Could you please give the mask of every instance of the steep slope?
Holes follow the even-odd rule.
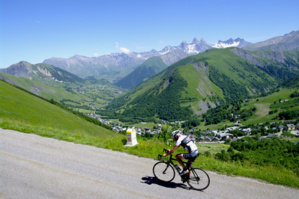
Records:
[[[112,102],[107,108],[110,113],[114,113],[125,118],[138,118],[145,120],[155,117],[168,120],[184,120],[193,114],[199,114],[203,113],[209,108],[213,107],[226,101],[232,101],[239,100],[247,96],[259,94],[266,92],[277,85],[279,80],[277,80],[256,66],[232,52],[234,48],[230,49],[210,49],[203,53],[185,58],[169,67],[162,72],[151,79],[144,82],[121,97]]]
[[[4,73],[1,73],[0,71],[0,80],[3,80],[8,83],[24,89],[29,91],[37,95],[41,96],[46,97],[42,95],[44,94],[42,93],[49,93],[56,94],[58,93],[58,89],[56,88],[50,87],[38,81],[33,80],[23,77],[19,77]],[[59,101],[58,98],[53,97],[51,97],[57,101]]]
[[[70,112],[63,109],[48,102],[30,94],[19,89],[5,82],[0,80],[0,105],[1,103],[0,118],[3,119],[7,119],[15,121],[20,121],[27,124],[31,125],[42,126],[48,128],[55,129],[59,129],[69,131],[79,134],[86,133],[99,136],[106,137],[110,137],[115,134],[111,131],[106,129],[89,122],[75,115]]]
[[[132,89],[136,87],[137,85],[150,78],[157,74],[166,68],[167,66],[160,57],[154,57],[150,58],[146,61],[139,67],[127,76],[123,78],[114,85],[116,85],[122,88],[128,89]]]
[[[244,50],[244,49],[235,48],[231,50],[233,51],[232,52],[246,60],[250,63],[258,67],[275,78],[279,81],[285,81],[287,80],[295,74],[299,73],[299,51],[270,51],[264,52],[258,51],[252,52]]]
[[[286,81],[282,83],[282,87],[292,88],[296,88],[299,89],[299,74],[294,76],[293,77]]]

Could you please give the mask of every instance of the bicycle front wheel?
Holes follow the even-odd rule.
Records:
[[[173,167],[168,163],[162,162],[157,162],[153,167],[153,173],[155,177],[159,180],[163,182],[169,182],[173,180],[175,176],[175,171]]]
[[[201,191],[205,189],[209,186],[210,182],[210,179],[208,174],[202,169],[197,168],[193,168],[191,172],[190,171],[190,176],[187,182],[191,188],[196,189],[194,190],[199,190]]]

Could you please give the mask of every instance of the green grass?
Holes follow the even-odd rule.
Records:
[[[212,155],[216,155],[214,154],[219,153],[223,150],[227,151],[227,149],[228,149],[230,145],[223,144],[219,143],[197,143],[198,151],[200,151],[201,154],[206,154],[204,153],[208,152]]]
[[[297,175],[293,172],[289,170],[283,169],[279,169],[271,166],[267,166],[261,167],[263,166],[249,165],[251,164],[245,165],[238,162],[233,163],[231,162],[225,162],[214,159],[213,157],[199,156],[194,163],[194,167],[198,166],[207,170],[210,170],[224,174],[236,176],[240,176],[257,179],[275,184],[283,185],[296,188],[299,188],[299,179]]]
[[[275,83],[271,77],[257,68],[252,66],[253,65],[248,65],[248,62],[236,55],[232,52],[232,48],[228,48],[224,49],[209,49],[207,53],[201,53],[193,57],[198,60],[205,60],[208,64],[210,66],[217,68],[217,71],[224,74],[235,82],[239,85],[244,86],[249,89],[251,93],[255,93],[254,85],[252,89],[251,87],[253,83],[264,84],[265,87],[271,86]]]
[[[178,68],[179,72],[180,75],[187,81],[188,85],[185,89],[185,92],[182,92],[182,98],[194,98],[193,102],[184,104],[186,106],[190,105],[193,106],[197,106],[198,100],[202,100],[212,93],[216,94],[222,97],[223,99],[223,95],[221,89],[211,82],[208,77],[205,73],[204,69],[200,68],[197,69],[193,66],[189,64],[187,65],[181,66]]]
[[[284,106],[286,104],[280,103],[279,104],[279,99],[284,100],[288,99],[291,103],[292,99],[291,100],[290,96],[295,90],[296,89],[291,89],[281,88],[279,92],[276,92],[272,94],[265,97],[262,97],[254,99],[250,99],[249,103],[246,104],[246,106],[255,106],[257,109],[256,113],[249,119],[247,121],[241,122],[245,125],[262,123],[269,122],[275,122],[279,120],[275,119],[274,118],[279,114],[279,110],[276,114],[269,115],[269,111],[271,110],[271,105],[275,103],[276,101],[277,106],[280,107]],[[298,105],[294,106],[296,107],[292,107],[292,109],[299,109]]]
[[[66,110],[60,108],[46,101],[18,89],[13,86],[6,83],[0,80],[0,116],[2,119],[6,119],[20,122],[35,126],[38,126],[55,129],[62,129],[66,131],[78,132],[87,133],[93,135],[101,135],[101,137],[107,137],[115,135],[112,131],[106,129],[89,122],[77,116]]]

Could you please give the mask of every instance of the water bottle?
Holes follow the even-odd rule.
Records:
[[[177,165],[175,165],[175,167],[179,172],[181,170],[179,166]]]

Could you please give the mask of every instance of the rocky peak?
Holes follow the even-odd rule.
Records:
[[[0,71],[4,73],[5,73],[19,77],[25,77],[27,78],[29,74],[32,70],[31,66],[32,66],[31,64],[25,61],[22,61],[16,64],[14,64],[9,67],[5,69],[1,69]]]
[[[204,38],[201,38],[201,43],[205,43],[206,45],[206,42]]]
[[[196,39],[198,38],[194,38],[192,42],[192,44],[200,43],[198,42],[200,41]]]

